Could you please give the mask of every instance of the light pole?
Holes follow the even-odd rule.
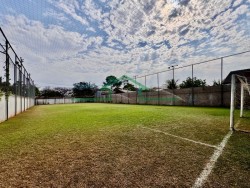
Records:
[[[172,89],[172,105],[175,105],[174,100],[174,91],[175,87],[174,89],[175,84],[174,75],[174,71],[175,67],[179,66],[177,65],[172,65],[168,67],[168,69],[172,69],[173,71],[173,72],[172,87],[171,85]]]
[[[173,83],[174,81],[174,71],[175,67],[179,66],[177,65],[172,65],[168,67],[168,69],[172,69],[173,71]]]

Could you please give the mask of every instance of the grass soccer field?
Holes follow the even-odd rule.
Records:
[[[0,187],[193,187],[249,187],[250,172],[250,134],[246,132],[235,131],[228,139],[223,148],[220,145],[229,133],[229,109],[219,108],[179,107],[132,105],[92,104],[73,104],[71,105],[56,105],[36,106],[6,122],[0,124]],[[250,131],[250,118],[236,119],[239,128]],[[206,178],[206,170],[207,166],[213,167]],[[213,155],[217,152],[218,156],[214,160]],[[199,186],[199,180],[203,182]]]

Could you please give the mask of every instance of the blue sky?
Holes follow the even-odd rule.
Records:
[[[71,86],[74,82],[85,81],[92,82],[100,85],[109,74],[120,76],[124,74],[132,76],[150,73],[167,69],[171,64],[185,65],[250,49],[250,0],[244,0],[202,0],[127,0],[10,0],[1,0],[0,13],[0,25],[19,55],[25,59],[24,63],[38,86]]]

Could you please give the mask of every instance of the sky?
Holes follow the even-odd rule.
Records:
[[[193,63],[240,52],[250,50],[250,0],[126,0],[7,0],[0,0],[0,25],[19,56],[24,59],[24,65],[38,87],[52,86],[71,87],[73,83],[84,81],[94,83],[100,86],[107,76],[112,75],[119,77],[125,74],[129,76],[142,75],[164,70],[167,70],[169,66],[174,65],[184,66]],[[240,57],[245,67],[250,66],[249,55]],[[207,70],[213,72],[212,68]],[[239,65],[234,64],[237,68]]]

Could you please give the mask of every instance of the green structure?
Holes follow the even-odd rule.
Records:
[[[137,91],[135,92],[138,92],[139,96],[140,99],[142,96],[142,91],[145,91],[149,89],[150,88],[148,88],[144,85],[140,83],[134,79],[133,79],[130,77],[126,75],[124,75],[119,78],[118,77],[118,82],[122,82],[129,81],[131,82],[138,87]],[[102,92],[106,92],[106,96],[103,100],[102,102],[112,102],[112,93],[113,93],[112,89],[112,85],[108,84],[104,84],[101,88],[100,91]]]
[[[125,75],[124,75],[118,79],[120,80],[118,81],[130,81],[139,87],[137,88],[142,91],[143,90],[148,90],[148,88],[144,85],[136,81],[136,80],[129,77]]]
[[[129,82],[133,83],[136,87],[136,90],[135,103],[143,104],[147,104],[147,102],[152,103],[152,101],[158,101],[158,103],[161,101],[166,102],[170,101],[175,102],[173,101],[181,100],[173,94],[172,95],[171,97],[159,97],[159,90],[158,92],[158,96],[154,97],[150,96],[147,95],[147,92],[151,90],[149,88],[128,76],[126,75],[124,75],[117,79],[117,82]],[[96,101],[100,102],[104,102],[111,103],[113,102],[112,96],[113,92],[112,88],[113,84],[104,84],[100,90],[99,93],[99,97],[97,94],[96,99]],[[103,92],[105,92],[105,93],[103,96]],[[123,95],[121,94],[121,96],[125,96]],[[124,97],[129,97],[127,96],[126,96]]]

